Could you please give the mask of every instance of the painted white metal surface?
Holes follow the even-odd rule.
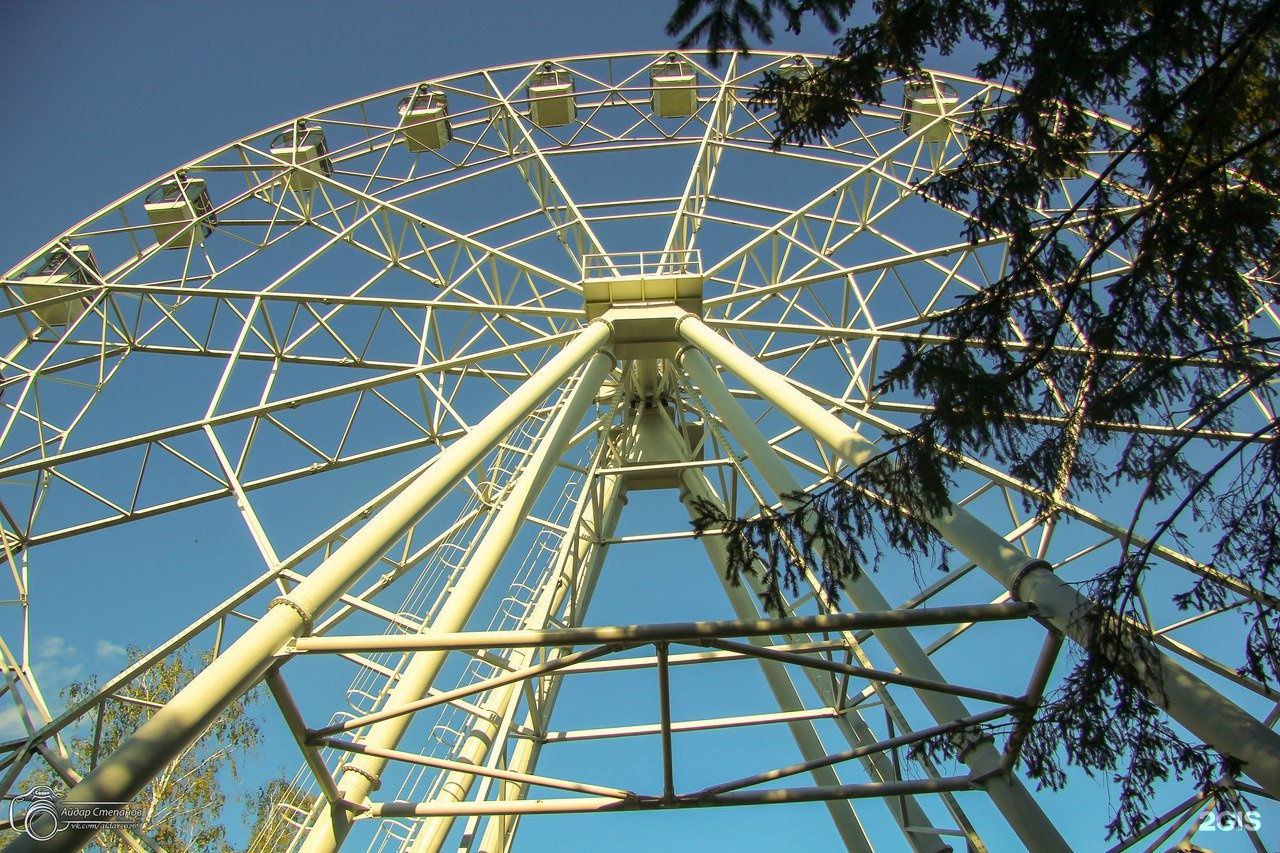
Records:
[[[78,796],[122,797],[270,665],[288,747],[303,742],[296,783],[317,805],[276,814],[296,850],[308,839],[328,850],[327,807],[351,818],[347,848],[507,850],[521,838],[555,838],[539,813],[634,809],[638,813],[773,801],[835,823],[824,842],[859,849],[1006,849],[1019,821],[1060,820],[1051,797],[1017,815],[995,808],[968,766],[946,767],[909,748],[948,721],[1013,719],[1003,700],[1036,693],[1063,670],[1053,632],[1031,620],[914,620],[934,607],[1005,604],[1011,579],[963,542],[946,576],[896,561],[875,577],[878,601],[905,614],[901,647],[880,629],[824,631],[801,621],[747,649],[665,643],[557,667],[587,641],[530,651],[504,632],[678,621],[624,616],[602,623],[620,590],[629,608],[674,608],[698,622],[750,617],[750,591],[721,592],[722,540],[693,543],[680,486],[752,516],[796,483],[810,490],[849,473],[866,439],[887,440],[928,411],[920,400],[877,392],[874,380],[936,312],[999,276],[1008,263],[1001,240],[966,241],[963,218],[923,201],[917,186],[962,157],[968,114],[1002,96],[998,85],[938,73],[925,93],[888,80],[886,105],[868,108],[848,133],[802,148],[770,149],[769,116],[746,105],[763,72],[809,67],[788,55],[728,56],[722,66],[665,51],[532,62],[422,81],[294,118],[181,166],[207,193],[216,224],[203,239],[154,221],[145,201],[176,169],[70,228],[62,238],[95,253],[93,276],[71,294],[21,276],[62,242],[36,248],[5,275],[0,518],[14,601],[9,692],[30,709],[26,739],[3,745],[9,791],[35,756],[177,647],[216,652],[214,662],[145,729],[166,748],[131,746],[103,763]],[[76,707],[49,712],[27,666],[25,604],[66,547],[91,552],[118,535],[141,553],[156,529],[223,539],[207,567],[200,548],[175,544],[153,587],[162,589],[179,563],[192,609],[170,605],[173,637]],[[1271,606],[1267,595],[1214,572],[1201,555],[1161,545],[1148,589],[1156,643],[1194,678],[1202,707],[1241,708],[1245,747],[1270,755],[1275,699],[1233,666],[1244,606]],[[1047,520],[1023,507],[1037,496],[987,458],[963,461],[955,497],[1008,567],[1053,564],[1018,577],[1015,591],[1061,631],[1065,591],[1116,555],[1130,515],[1114,506],[1062,502]],[[399,637],[425,642],[446,631],[493,632],[494,647],[436,653],[440,671],[394,700],[426,702],[399,737],[373,744],[376,724],[309,737],[386,711],[416,653],[393,650]],[[787,413],[765,384],[738,381],[717,356],[699,381],[677,368],[676,320],[691,310],[710,333],[780,375],[808,413]],[[559,382],[611,338],[617,360],[593,398],[570,408]],[[1167,593],[1202,576],[1222,585],[1228,605],[1190,620],[1169,605]],[[1064,210],[1097,163],[1048,182],[1041,214]],[[1150,839],[1204,806],[1171,784]],[[813,618],[826,610],[809,574],[788,602],[788,618]],[[723,786],[801,764],[778,794]],[[715,593],[706,599],[626,583],[642,572]],[[424,86],[449,95],[444,113],[397,109]],[[1108,804],[1076,787],[1075,824],[1104,821]],[[524,506],[519,478],[541,449],[548,475]],[[136,596],[110,601],[123,623],[152,619]],[[1239,441],[1269,404],[1256,396],[1240,403]],[[634,774],[616,755],[642,749],[657,774]],[[1179,425],[1155,419],[1116,428],[1176,435]],[[840,427],[825,445],[803,432],[825,417]],[[729,416],[710,398],[723,384],[745,413]],[[1174,710],[1196,732],[1227,717]],[[341,651],[290,655],[299,635]],[[465,591],[467,572],[484,561],[493,581]],[[295,133],[301,120],[324,133],[324,152]],[[386,634],[384,649],[358,647],[357,637]],[[1002,773],[1016,738],[995,742]],[[1252,323],[1279,326],[1266,301]],[[539,668],[525,679],[497,685],[503,673]],[[720,739],[752,746],[727,750],[699,746]],[[562,445],[547,436],[560,417]]]

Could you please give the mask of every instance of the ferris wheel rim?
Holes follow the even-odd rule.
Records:
[[[232,150],[237,145],[249,146],[250,142],[260,143],[267,138],[290,127],[296,127],[299,120],[324,122],[323,116],[348,108],[378,100],[391,100],[413,90],[421,84],[414,83],[406,87],[399,87],[352,100],[303,115],[290,121],[271,126],[213,151],[203,157],[191,161],[178,169],[165,172],[152,181],[92,215],[67,232],[72,235],[82,231],[92,231],[91,225],[111,211],[123,209],[126,204],[138,200],[182,171],[200,171],[201,165]],[[567,341],[574,332],[571,321],[581,316],[572,308],[559,305],[533,306],[528,300],[520,305],[512,306],[501,298],[494,298],[493,306],[504,306],[515,309],[516,313],[522,310],[528,311],[530,315],[522,320],[522,331],[528,336],[522,341],[513,339],[510,343],[510,349],[515,353],[539,350],[554,351],[562,342]],[[719,328],[725,332],[750,330],[752,311],[759,307],[752,301],[758,301],[761,305],[774,295],[785,296],[788,290],[798,290],[795,280],[785,280],[750,288],[745,287],[735,292],[737,284],[732,282],[731,277],[726,277],[733,287],[727,287],[725,292],[707,299],[706,305],[717,310],[717,316],[708,316],[708,325]],[[313,293],[269,292],[265,290],[257,292],[249,292],[228,290],[224,294],[210,289],[207,294],[212,296],[225,297],[228,305],[237,299],[257,302],[319,302],[324,293]],[[597,148],[586,142],[575,149],[572,139],[560,148],[541,151],[548,161],[553,161],[562,156],[583,153],[609,152],[615,149],[639,148],[648,143],[640,141],[629,142],[621,139],[596,143]],[[186,298],[182,286],[162,285],[148,288],[148,284],[118,284],[113,281],[109,285],[122,293],[137,294],[140,298],[148,293],[161,297]],[[840,392],[829,397],[823,402],[837,408],[843,407],[846,414],[856,418],[861,414],[872,427],[887,433],[894,423],[887,418],[882,418],[879,423],[875,423],[875,412],[858,413],[848,399],[849,392]],[[554,61],[566,65],[591,61],[654,58],[671,53],[668,51],[653,52],[637,52],[618,54],[602,54],[560,58]],[[922,313],[917,316],[900,320],[898,325],[876,326],[859,332],[869,336],[881,334],[908,334],[913,327],[927,321],[927,314]],[[541,300],[545,296],[570,295],[579,284],[566,275],[553,275],[547,271],[545,278],[552,288],[546,293],[538,293],[529,300]],[[474,74],[527,71],[531,73],[542,61],[530,63],[516,63],[478,71],[437,78],[426,82],[454,81]],[[369,307],[391,304],[393,310],[401,305],[379,297],[365,297],[358,293],[353,293],[346,296],[336,295],[328,297],[336,304],[357,307],[366,306],[361,300],[367,299]],[[781,322],[767,319],[759,321],[762,326],[775,325],[774,331],[801,335],[810,334],[816,335],[824,329],[821,315],[812,312],[812,326],[807,330],[799,322],[794,329],[784,329]],[[396,212],[397,204],[415,200],[402,198],[388,200],[386,194],[356,193],[363,202],[372,206],[375,202],[381,212]],[[485,225],[460,232],[478,246],[482,245],[489,249],[503,250],[513,244],[492,246],[475,236],[482,235],[488,227],[498,231],[496,226]],[[814,287],[842,279],[852,273],[847,269],[836,269],[823,274],[827,278],[804,282],[805,287]],[[434,441],[442,447],[467,428],[468,422],[459,416],[459,427],[449,434],[437,434]],[[395,135],[398,129],[378,125],[376,129],[386,138],[385,150],[389,151],[398,141]],[[60,241],[53,241],[24,261],[17,269],[24,269],[57,245]],[[771,354],[771,358],[785,365],[803,359],[787,350],[780,350],[780,354]],[[469,310],[475,317],[480,317],[490,306],[477,303],[469,309],[460,303],[453,309],[463,312]],[[755,54],[756,59],[762,58],[766,61],[783,61],[796,55],[789,53]],[[708,273],[708,278],[714,278],[713,272],[721,272],[727,269],[733,259],[724,256]],[[330,186],[330,182],[338,183],[338,179],[318,174],[318,170],[309,170],[317,172],[318,180],[317,187],[311,191],[322,190]],[[938,75],[942,78],[971,84],[985,86],[989,84],[956,75]],[[556,229],[553,223],[547,230],[537,231],[527,239],[531,241],[543,239]],[[81,451],[73,451],[61,457],[62,462],[78,461],[75,452],[92,455],[92,448]],[[510,163],[493,165],[494,170],[518,168],[512,165],[516,159],[514,152],[508,152]],[[738,315],[728,316],[735,303],[754,303]],[[788,236],[780,223],[773,223],[771,237]],[[762,155],[764,143],[760,138],[752,138],[745,147],[756,147]],[[866,270],[873,270],[876,264],[891,264],[893,257],[882,260],[869,261]],[[939,258],[944,257],[956,250],[946,247],[934,247]],[[796,382],[819,397],[823,394],[822,389],[804,385],[801,380]],[[498,377],[509,382],[519,378],[519,369],[513,369],[510,376]],[[533,219],[539,215],[539,211],[531,210],[520,215],[522,219]],[[643,200],[667,203],[681,200],[664,196],[659,198]],[[325,244],[320,253],[331,251],[334,246],[340,245],[335,237],[334,242]],[[681,146],[689,147],[696,143],[691,137],[679,139]],[[796,156],[811,157],[816,160],[821,158],[811,149]],[[376,369],[377,365],[364,365],[357,359],[353,363],[352,367]],[[534,267],[531,262],[523,270],[530,278],[534,277]],[[337,391],[337,386],[327,386],[316,394],[322,394]],[[36,461],[27,464],[31,471],[38,470],[42,462]],[[505,261],[509,259],[494,252],[488,258]],[[754,252],[743,246],[736,249],[745,256]],[[290,406],[288,402],[273,403],[282,411]],[[132,439],[142,443],[147,440],[147,435],[136,435]],[[810,463],[811,473],[818,475],[820,470],[815,463]],[[266,252],[269,247],[260,247],[251,253],[254,257],[260,252]],[[407,222],[415,217],[407,210],[402,215]],[[413,300],[405,298],[403,306],[406,310],[411,307]],[[792,221],[802,224],[804,217],[797,213]],[[834,229],[839,217],[832,213],[830,220]],[[766,232],[762,230],[754,239],[759,239],[763,244]],[[766,353],[762,350],[754,353],[767,362]],[[571,199],[563,205],[565,212],[573,206]],[[536,324],[532,315],[536,315],[544,321],[540,326]],[[675,217],[681,216],[682,210],[675,210],[673,217],[673,228]],[[607,218],[602,214],[594,222],[604,222]],[[10,278],[16,284],[18,277],[16,271]],[[602,201],[600,210],[607,210],[607,202]],[[433,192],[435,188],[426,188],[421,194]],[[836,325],[828,321],[826,331]],[[358,209],[358,204],[353,202],[350,210]],[[445,368],[436,366],[437,370],[443,375]],[[888,180],[887,185],[893,188],[895,181]],[[483,370],[483,359],[479,359],[479,369]],[[534,130],[530,138],[540,138]],[[819,206],[821,200],[815,200],[814,209]],[[779,208],[769,213],[777,214],[783,209]],[[335,205],[335,220],[340,221]],[[643,65],[634,74],[643,73]],[[103,324],[109,321],[104,312]],[[220,495],[217,501],[231,495]],[[517,255],[511,253],[510,257],[519,260]],[[493,383],[504,388],[495,378]],[[357,459],[352,465],[359,465],[361,460]],[[695,161],[691,169],[699,168]],[[120,523],[126,523],[133,519],[125,519]],[[536,157],[530,157],[527,162],[532,162]],[[312,214],[308,210],[304,219]],[[79,535],[73,531],[68,536]],[[583,207],[594,212],[595,208]],[[796,316],[805,316],[798,311]],[[1068,511],[1074,507],[1063,507]],[[442,403],[445,395],[440,394]],[[638,220],[642,214],[635,214]],[[782,156],[790,156],[785,151]],[[250,195],[254,191],[251,184]],[[514,261],[511,266],[519,266]],[[850,383],[855,381],[851,375]],[[446,288],[445,295],[450,295]],[[668,138],[667,142],[675,143]],[[778,445],[783,443],[779,438]],[[805,310],[815,311],[811,308]]]

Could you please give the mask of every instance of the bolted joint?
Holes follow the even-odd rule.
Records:
[[[1019,593],[1019,587],[1028,574],[1037,569],[1053,570],[1053,566],[1045,560],[1039,559],[1034,559],[1029,561],[1014,573],[1013,577],[1010,579],[1009,588],[1012,600],[1019,602],[1024,600]]]
[[[288,607],[298,614],[302,621],[303,633],[309,635],[314,627],[314,618],[301,604],[286,596],[281,596],[272,600],[268,605],[268,610],[280,606]]]
[[[380,789],[381,785],[381,780],[379,776],[353,763],[343,764],[339,769],[340,774],[349,772],[363,777],[369,781],[370,785],[370,791],[376,791]]]

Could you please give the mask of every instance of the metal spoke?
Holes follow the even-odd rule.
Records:
[[[727,578],[732,527],[694,531],[699,504],[735,520],[769,518],[828,488],[851,488],[893,510],[857,470],[931,411],[926,400],[879,384],[906,347],[945,344],[930,321],[999,280],[1013,264],[1004,236],[968,239],[968,214],[927,200],[921,186],[962,161],[975,116],[1008,96],[1002,85],[931,72],[953,97],[924,113],[907,109],[908,80],[885,80],[886,103],[865,106],[846,129],[803,146],[772,147],[770,104],[750,100],[765,72],[802,73],[821,58],[765,52],[708,57],[667,51],[547,59],[446,75],[317,110],[212,150],[86,217],[4,273],[0,358],[0,663],[17,730],[0,748],[0,780],[11,795],[37,770],[103,798],[132,796],[158,755],[176,755],[216,711],[264,680],[274,727],[299,769],[271,818],[292,850],[504,851],[563,832],[542,814],[629,811],[659,847],[668,810],[773,803],[810,817],[817,844],[856,850],[1102,849],[1107,805],[1082,795],[1078,820],[1020,780],[1031,714],[1054,696],[1081,633],[1070,612],[1095,607],[1076,592],[1127,547],[1151,547],[1140,611],[1171,693],[1152,700],[1200,738],[1229,738],[1252,778],[1240,791],[1274,795],[1277,710],[1268,688],[1237,668],[1240,641],[1257,609],[1280,606],[1271,592],[1230,576],[1195,542],[1163,541],[1122,489],[1109,499],[1075,495],[1070,464],[1047,495],[1010,473],[1004,458],[954,456],[953,514],[936,521],[948,543],[940,556],[887,553],[837,591],[821,581],[826,550],[792,542],[793,582],[760,606],[768,570]],[[1081,388],[1050,374],[1033,377],[1044,411],[1021,413],[1037,429],[1237,447],[1246,462],[1271,443],[1277,383],[1251,388],[1212,352],[1168,369],[1219,372],[1233,426],[1208,433],[1172,400],[1126,423],[1085,422]],[[31,664],[53,611],[86,622],[84,598],[144,648],[133,663],[62,710],[48,705]],[[154,668],[178,653],[209,662],[121,751],[83,761],[67,745],[133,696]],[[1153,823],[1114,849],[1142,849],[1192,830],[1212,804],[1173,780],[1159,790]],[[1263,369],[1280,364],[1280,315],[1254,270],[1257,304],[1246,313]],[[1034,206],[1046,229],[1097,175],[1107,151],[1094,151],[1081,176],[1054,179]],[[1056,356],[1140,365],[1148,354],[1097,350],[1068,315]],[[1102,291],[1131,268],[1120,246],[1104,255],[1087,284]],[[1222,591],[1215,606],[1184,613],[1171,597],[1194,582]],[[1119,216],[1147,202],[1143,188],[1108,183]],[[1061,238],[1084,249],[1094,224],[1085,214],[1061,225]],[[754,810],[739,810],[724,843],[749,844]],[[1033,349],[1013,322],[1001,331],[1014,358]],[[156,206],[176,186],[178,205]]]

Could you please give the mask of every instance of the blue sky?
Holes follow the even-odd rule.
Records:
[[[0,208],[0,243],[6,258],[26,253],[70,224],[164,171],[222,144],[303,112],[432,76],[546,57],[670,47],[664,28],[672,3],[649,0],[633,2],[537,2],[392,2],[381,0],[357,3],[235,0],[213,3],[176,3],[147,0],[101,3],[78,0],[5,0],[0,11],[7,46],[0,60],[0,114],[7,118],[0,151],[6,177]],[[781,49],[828,50],[832,41],[820,28],[799,38],[780,38]]]
[[[0,0],[0,28],[7,36],[0,57],[0,114],[7,119],[0,141],[4,191],[0,198],[0,253],[7,268],[84,217],[131,190],[224,143],[307,111],[420,80],[481,67],[560,56],[670,47],[663,26],[674,2],[643,0],[628,2],[367,2],[359,3],[229,0],[207,3]],[[46,598],[37,614],[35,647],[49,694],[66,681],[120,665],[124,643],[142,641],[132,632],[66,617]],[[795,807],[791,810],[725,809],[709,821],[705,812],[661,816],[690,850],[712,844],[730,825],[755,843],[739,849],[777,849],[802,837],[801,829],[826,819],[819,808]],[[602,588],[600,600],[640,605],[640,612],[600,608],[592,622],[694,618],[698,593],[715,594],[712,577],[676,604],[676,616],[646,595],[645,585],[684,583],[661,578],[674,562],[657,546],[648,559],[658,577],[614,576]],[[532,850],[599,849],[604,833],[618,830],[597,820],[565,818],[545,835],[528,834]],[[157,542],[152,553],[136,555],[137,566],[121,566],[120,583],[142,582],[166,560],[166,543]],[[822,52],[830,46],[830,36],[816,29],[799,38],[781,37],[778,48]],[[260,768],[272,772],[277,762],[292,772],[297,752],[289,749],[262,757]],[[610,849],[652,849],[646,835],[610,839]],[[816,831],[808,843],[822,850],[835,836]],[[650,831],[654,821],[636,817],[633,824]],[[968,71],[962,64],[941,64],[950,71]],[[132,540],[123,533],[117,538],[126,548]],[[728,743],[727,750],[752,748]]]
[[[214,3],[178,3],[143,0],[110,3],[8,0],[0,5],[6,47],[0,57],[0,114],[7,118],[0,143],[4,190],[0,198],[0,255],[6,268],[113,200],[217,146],[304,112],[434,76],[524,60],[672,46],[663,31],[670,4],[663,2],[389,2],[382,0],[358,3],[237,0]],[[183,623],[195,607],[180,597],[188,584],[154,585],[179,547],[200,547],[202,565],[215,565],[224,551],[215,534],[194,533],[190,542],[155,538],[143,553],[133,549],[134,533],[108,532],[98,546],[112,553],[97,564],[110,588],[133,588],[157,608],[144,624],[113,624],[109,614],[92,614],[104,588],[37,592],[33,612],[33,653],[38,676],[52,704],[61,685],[94,673],[110,674],[123,664],[125,644],[157,642]],[[791,822],[825,821],[821,812],[804,807],[750,816],[726,809],[710,821],[676,814],[667,825],[694,846],[717,836],[725,821],[756,828],[758,841],[772,845],[807,836]],[[293,771],[299,760],[285,733],[274,730],[275,744],[249,764],[249,777]],[[595,822],[581,823],[580,849],[597,849],[595,840],[618,829]],[[821,32],[781,42],[797,50],[824,51],[831,40]],[[550,836],[525,838],[531,849],[570,849],[553,826]],[[834,836],[819,823],[811,840],[820,847]],[[214,511],[203,523],[243,525]],[[636,592],[620,579],[622,599]],[[626,850],[625,834],[610,846]],[[646,850],[643,832],[633,842]],[[628,622],[651,617],[633,613]],[[601,612],[601,620],[623,615]]]

